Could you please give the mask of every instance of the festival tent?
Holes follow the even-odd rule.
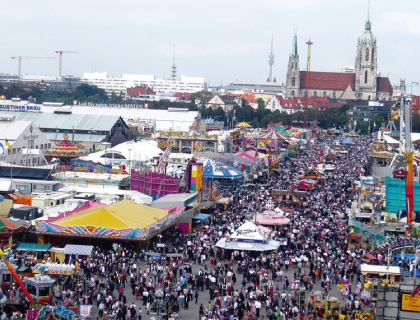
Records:
[[[220,155],[217,159],[233,168],[236,168],[240,171],[246,171],[248,174],[252,169],[252,167],[257,163],[253,160],[248,158],[233,154],[223,154],[225,155]]]
[[[216,243],[216,246],[222,248],[226,249],[239,250],[262,251],[277,250],[280,245],[280,242],[271,239],[256,225],[250,221],[246,221],[246,222],[231,234],[231,235],[221,239]]]
[[[216,163],[213,159],[209,159],[203,162],[203,176],[206,178],[229,178],[238,179],[243,177],[242,173],[237,170],[230,168],[232,167],[225,166],[221,164]]]
[[[88,156],[80,158],[83,160],[90,161],[97,163],[105,164],[109,164],[113,162],[142,161],[146,161],[155,157],[162,153],[162,149],[158,148],[156,144],[150,141],[140,141],[133,143],[132,141],[128,141],[117,145],[112,148],[90,154]]]
[[[97,208],[97,207],[88,209],[81,212],[57,221],[56,224],[63,226],[89,226],[87,225],[99,226],[108,228],[123,229],[133,227],[146,227],[160,219],[167,215],[167,211],[162,210],[135,203],[129,200],[125,200],[106,206]]]
[[[288,137],[280,132],[274,131],[270,131],[259,136],[258,138],[261,140],[266,140],[268,143],[271,139],[271,141],[283,141],[290,142],[290,137]]]
[[[107,238],[113,238],[129,240],[146,240],[149,236],[153,235],[152,231],[158,228],[163,229],[170,226],[179,220],[183,216],[183,211],[170,210],[172,211],[153,208],[128,200],[124,200],[119,202],[101,207],[97,207],[88,209],[51,223],[43,221],[39,221],[37,228],[37,234],[49,234],[59,236],[73,236]]]

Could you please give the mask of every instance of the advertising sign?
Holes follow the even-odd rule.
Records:
[[[420,312],[420,295],[416,295],[415,297],[411,297],[411,293],[401,293],[401,310],[403,311]]]
[[[91,311],[92,305],[80,305],[79,309],[80,311],[80,316],[83,318],[90,318],[91,316]]]

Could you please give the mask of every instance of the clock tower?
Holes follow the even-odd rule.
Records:
[[[371,30],[371,26],[369,10],[368,11],[368,17],[365,26],[364,32],[358,39],[358,43],[355,64],[355,74],[356,72],[355,83],[356,99],[369,100],[377,100],[377,53],[376,40]]]

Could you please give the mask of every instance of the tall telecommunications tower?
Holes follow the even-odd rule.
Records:
[[[172,81],[176,81],[177,77],[177,67],[175,65],[175,43],[174,45],[174,49],[173,66],[171,68],[171,75]]]
[[[275,56],[273,54],[273,36],[272,34],[271,48],[271,52],[269,56],[267,57],[269,58],[268,63],[270,67],[269,78],[268,77],[268,82],[271,82],[272,80],[272,67],[274,63],[274,60]]]

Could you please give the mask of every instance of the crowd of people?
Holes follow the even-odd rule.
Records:
[[[326,136],[319,138],[292,157],[287,157],[273,174],[259,175],[254,188],[242,188],[229,194],[231,201],[225,208],[216,209],[205,223],[195,225],[192,233],[184,234],[175,229],[162,234],[166,248],[155,248],[156,254],[165,252],[166,256],[156,260],[145,251],[118,245],[105,249],[96,246],[91,255],[72,262],[78,265],[80,271],[64,283],[64,290],[56,294],[66,307],[79,302],[83,304],[92,304],[99,317],[106,320],[140,319],[153,313],[165,314],[177,319],[185,318],[193,304],[199,319],[242,319],[246,320],[265,319],[301,319],[316,314],[316,307],[311,302],[317,293],[322,298],[334,294],[341,302],[342,312],[364,308],[360,297],[362,286],[360,280],[360,258],[364,253],[363,249],[349,248],[347,237],[350,230],[348,224],[348,214],[352,201],[359,199],[359,191],[354,182],[360,179],[360,170],[365,161],[371,138],[367,136],[358,136],[353,138],[354,143],[342,147],[348,152],[338,155],[333,150],[337,137]],[[287,214],[291,224],[270,229],[271,238],[280,242],[280,248],[274,252],[227,250],[214,246],[218,240],[230,234],[254,215],[265,210],[267,203],[272,201]],[[295,190],[296,177],[305,174],[309,167],[316,167],[322,160],[322,154],[331,156],[332,169],[322,171],[312,192]],[[286,190],[302,201],[278,202],[272,190]]]

